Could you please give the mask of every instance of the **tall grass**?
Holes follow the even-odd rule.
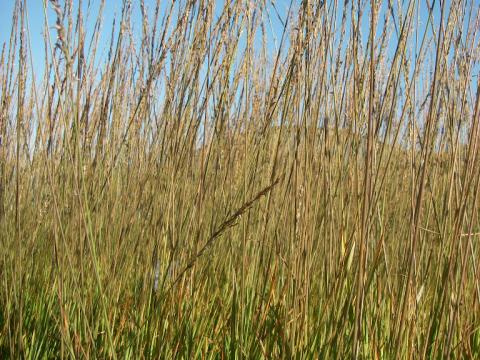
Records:
[[[113,25],[102,21],[111,4],[104,1],[44,1],[44,14],[28,14],[26,0],[16,0],[9,39],[0,54],[0,244],[0,356],[34,358],[347,358],[480,358],[480,235],[479,210],[480,164],[479,5],[475,0],[390,2],[357,0],[347,1],[157,1],[153,8],[142,1],[125,1]],[[31,16],[44,16],[44,74],[34,68],[31,34],[40,30],[28,27]]]

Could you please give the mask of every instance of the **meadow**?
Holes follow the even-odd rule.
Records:
[[[44,0],[42,14],[30,14],[25,0],[15,0],[11,32],[0,50],[0,358],[176,358],[180,359],[361,358],[383,359],[428,358],[480,358],[480,79],[480,9],[477,0],[430,1],[328,0],[249,1],[233,0],[124,1],[113,23],[104,21],[112,2],[101,0]],[[32,33],[42,31],[44,54],[32,53]],[[44,29],[30,28],[31,16],[44,17]],[[33,64],[33,60],[44,63],[41,73]]]

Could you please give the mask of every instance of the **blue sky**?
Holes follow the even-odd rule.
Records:
[[[27,6],[29,27],[31,39],[31,47],[34,67],[37,74],[43,72],[44,52],[44,41],[43,36],[45,20],[44,4],[44,0],[26,0]],[[104,48],[109,39],[113,19],[121,13],[121,8],[122,2],[117,0],[106,0],[103,15],[103,20],[102,37],[100,42]],[[0,0],[1,5],[0,20],[0,45],[6,42],[8,47],[8,42],[10,34],[12,22],[12,16],[16,0]],[[94,0],[83,0],[83,6],[87,23],[87,31],[91,31],[98,14],[100,1]],[[47,7],[47,12],[50,28],[54,27],[56,16],[49,3]],[[154,6],[155,0],[145,0],[146,5]],[[86,13],[88,2],[91,2],[91,9],[89,14]],[[55,41],[55,30],[51,28],[52,41]],[[78,0],[73,0],[75,11],[78,9]],[[138,15],[138,19],[140,19],[139,11],[137,6]],[[63,5],[63,0],[59,2]]]
[[[45,20],[44,0],[26,0],[31,48],[35,73],[38,77],[43,71],[44,66],[45,46],[43,37]],[[112,24],[115,18],[117,19],[117,27],[122,8],[122,0],[105,0],[105,6],[102,15],[103,18],[100,41],[100,52],[105,55],[111,35]],[[0,0],[0,47],[5,43],[7,48],[12,24],[12,16],[16,0]],[[83,13],[86,23],[87,34],[86,39],[89,41],[96,20],[99,12],[101,0],[83,0]],[[141,31],[142,15],[140,9],[140,0],[132,0],[133,11],[132,22],[134,29],[134,35],[141,36]],[[52,40],[54,43],[56,34],[54,27],[56,16],[53,10],[51,4],[46,0],[47,4],[47,14]],[[283,29],[277,17],[272,15],[271,19],[273,30],[279,40]],[[289,2],[283,0],[275,6],[284,18],[287,12]],[[156,0],[144,0],[149,15],[153,17],[153,13],[156,5]],[[171,1],[161,0],[160,19]],[[216,13],[219,15],[224,3],[224,0],[216,0]],[[79,0],[73,0],[74,12],[74,17],[78,9]],[[87,12],[89,2],[91,7],[89,12]],[[60,0],[60,4],[64,4],[64,0]]]
[[[44,0],[25,0],[27,5],[28,19],[33,70],[38,85],[42,80],[44,69],[45,53],[43,35],[45,19]],[[117,19],[116,27],[118,30],[118,22],[122,8],[122,0],[105,0],[105,7],[102,14],[103,18],[99,46],[97,50],[96,64],[102,64],[106,59],[114,19]],[[276,11],[277,9],[281,18],[286,19],[289,4],[291,0],[276,0],[274,9],[271,0],[266,0],[270,19],[266,21],[268,41],[268,50],[272,58],[276,51],[273,39],[280,40],[283,29],[282,23],[277,16]],[[434,18],[433,27],[438,30],[440,14],[440,0],[418,0],[418,28],[415,28],[419,38],[418,48],[429,18],[427,4],[435,4],[433,14]],[[0,50],[4,43],[8,44],[12,22],[12,16],[16,0],[0,0]],[[101,0],[83,0],[83,13],[86,29],[87,51],[93,31],[93,27],[98,17]],[[132,18],[133,32],[134,39],[139,39],[141,35],[142,15],[140,9],[140,0],[131,0],[133,8]],[[363,46],[366,45],[369,34],[370,1],[366,0],[363,17],[360,26]],[[376,37],[379,37],[382,32],[384,17],[388,10],[388,0],[383,0],[378,16]],[[53,43],[56,39],[56,31],[53,27],[57,16],[49,3],[46,9]],[[398,18],[398,6],[402,7],[402,11],[404,15],[409,4],[409,0],[390,1],[395,8],[396,25],[400,31],[400,26]],[[419,79],[419,89],[425,80],[430,84],[431,78],[429,73],[433,68],[433,62],[429,62],[428,68],[422,68],[422,75]],[[398,34],[392,33],[387,50],[388,55],[392,58],[397,44]],[[351,0],[347,0],[346,42],[348,42],[350,27]],[[471,83],[472,94],[475,94],[477,78],[480,67],[478,63],[474,68]],[[157,0],[144,0],[148,15],[152,17]],[[337,22],[340,23],[345,0],[338,0]],[[160,20],[172,0],[161,0]],[[218,15],[223,7],[225,0],[210,0],[215,1],[216,7],[215,13]],[[473,0],[472,16],[476,16],[480,0]],[[77,12],[79,0],[73,0],[73,17]],[[430,23],[427,30],[427,38],[432,38],[432,26]],[[446,0],[445,16],[447,16],[451,1]],[[240,41],[240,48],[245,46],[244,33]],[[302,0],[293,0],[297,8]],[[429,52],[433,59],[434,51],[434,45]],[[177,0],[176,4],[184,4],[186,0]],[[332,0],[326,0],[326,6],[331,6]],[[339,33],[333,35],[338,41]],[[411,63],[413,71],[414,60],[412,57]],[[87,12],[89,2],[91,4],[90,11]],[[337,49],[331,49],[335,56]],[[344,55],[345,43],[341,51]],[[60,4],[64,5],[64,0],[60,0]],[[398,103],[399,109],[403,101]]]
[[[34,59],[34,65],[41,67],[44,54],[44,44],[42,36],[44,29],[44,0],[26,0],[28,12],[32,52]],[[101,44],[106,45],[109,39],[109,33],[114,17],[119,15],[121,11],[122,1],[118,0],[105,0],[105,8],[103,14],[103,27]],[[0,0],[1,5],[0,18],[0,44],[7,43],[11,28],[12,15],[14,6],[16,0]],[[84,16],[88,15],[87,26],[87,31],[92,28],[98,13],[100,0],[83,0]],[[141,22],[141,15],[139,7],[139,0],[132,0],[134,12],[133,22],[139,30]],[[282,17],[286,16],[289,1],[285,0],[275,0],[276,8]],[[273,30],[279,38],[281,32],[281,25],[272,10],[271,15]],[[364,22],[362,29],[365,36],[368,36],[368,29],[369,13],[368,2],[365,11]],[[420,16],[421,20],[426,20],[427,11],[426,0],[420,1]],[[54,26],[55,15],[50,5],[48,5],[47,10],[50,26]],[[147,7],[152,13],[155,6],[156,0],[144,0]],[[90,1],[92,5],[90,13],[86,15],[87,5]],[[216,0],[217,8],[221,7],[223,0]],[[383,6],[379,15],[382,16],[387,6]],[[73,0],[74,8],[78,7],[78,0]],[[169,1],[162,0],[161,3],[165,7]],[[436,6],[437,19],[438,19],[439,5]],[[407,6],[408,1],[404,1],[404,6]],[[393,2],[394,6],[398,2]],[[55,31],[50,31],[54,35]],[[448,7],[449,1],[446,2]],[[339,3],[343,4],[343,0]]]
[[[43,35],[45,18],[44,11],[44,0],[25,0],[27,4],[30,39],[34,70],[37,78],[43,73],[45,53]],[[104,60],[110,38],[113,20],[121,14],[122,0],[105,0],[99,53],[100,57],[98,61]],[[11,29],[12,17],[13,10],[16,0],[0,0],[0,46],[6,43],[8,49],[8,41]],[[93,26],[98,15],[100,0],[83,0],[84,16],[86,20],[87,42],[91,37]],[[273,35],[279,40],[283,29],[272,6],[269,6],[270,19],[272,23],[270,30],[269,46],[274,50]],[[134,27],[134,35],[139,36],[142,16],[140,10],[140,0],[132,0],[133,10],[132,22]],[[419,0],[419,26],[418,33],[421,38],[428,18],[427,0]],[[361,26],[362,36],[365,45],[368,37],[369,15],[369,1],[367,1]],[[275,0],[275,6],[281,17],[285,19],[288,8],[289,0]],[[387,9],[388,2],[384,0],[378,17],[377,38],[380,34],[383,23],[383,17]],[[438,28],[440,9],[440,1],[429,0],[429,3],[435,2],[434,13],[434,26]],[[55,23],[56,16],[50,4],[47,5],[47,13],[50,29]],[[144,0],[149,14],[152,14],[157,0]],[[392,55],[396,46],[396,41],[389,41],[389,51]],[[162,7],[160,17],[170,2],[166,0],[161,0]],[[223,5],[224,0],[216,0],[217,12]],[[56,34],[55,29],[51,29],[52,41],[55,41]],[[402,5],[405,11],[408,5],[408,0],[403,0]],[[79,1],[73,0],[75,15]],[[446,15],[448,12],[450,1],[446,0]],[[91,3],[90,13],[87,13],[87,3]],[[340,20],[342,8],[338,9],[338,20]],[[474,0],[474,5],[478,8],[479,0]],[[351,4],[349,0],[347,14],[349,14]],[[397,7],[399,2],[392,1],[393,6]],[[347,21],[347,33],[349,30],[350,21]],[[339,7],[343,6],[344,1],[339,1]],[[431,36],[431,25],[428,31]],[[59,0],[62,5],[64,0]],[[300,0],[294,0],[299,4]],[[392,40],[396,38],[394,33]],[[272,3],[267,0],[267,4]],[[327,1],[328,6],[331,1]],[[397,26],[399,26],[397,18]]]

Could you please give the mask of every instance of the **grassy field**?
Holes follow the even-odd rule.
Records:
[[[111,1],[44,1],[45,14],[28,14],[24,0],[16,0],[10,39],[0,50],[0,358],[374,358],[480,358],[480,205],[479,4],[476,0],[395,2],[373,1],[153,1],[149,7],[140,0],[126,1],[113,24],[102,21]],[[31,16],[45,16],[43,60],[32,54],[31,34],[42,30],[29,27]],[[42,74],[32,65],[34,59],[45,63]]]

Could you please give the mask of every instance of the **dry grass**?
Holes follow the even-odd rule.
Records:
[[[149,10],[142,0],[126,2],[113,27],[101,20],[110,3],[51,0],[45,4],[45,76],[39,77],[32,65],[30,31],[25,1],[16,0],[9,43],[4,45],[0,56],[0,242],[0,356],[34,358],[348,358],[480,358],[479,188],[480,184],[479,7],[475,0],[399,3],[375,1],[320,2],[166,1]],[[100,35],[102,26],[112,33],[103,59]],[[135,23],[132,11],[142,10],[143,23]]]

